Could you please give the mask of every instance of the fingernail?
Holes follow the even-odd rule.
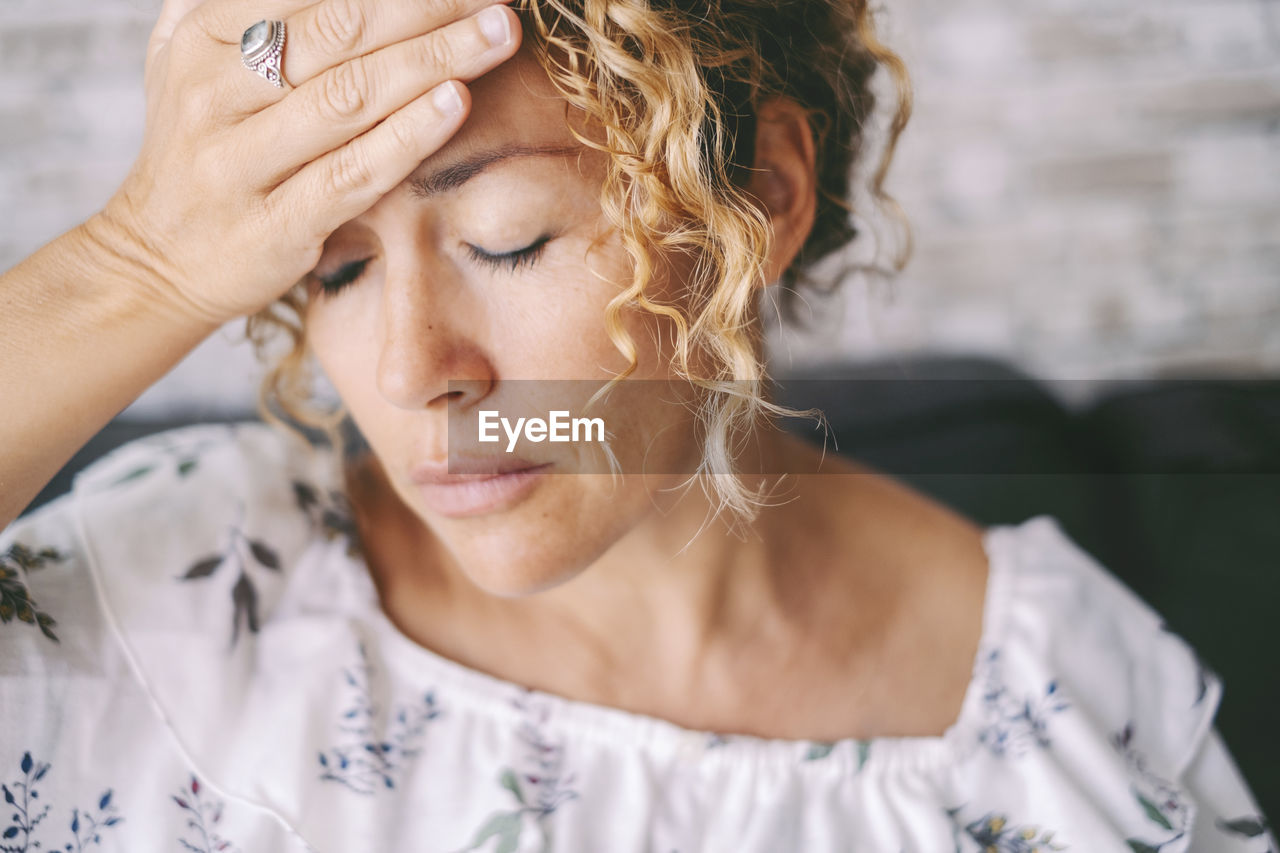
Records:
[[[433,101],[437,109],[444,115],[455,115],[461,113],[463,109],[463,104],[456,87],[452,82],[447,82],[436,88],[433,94]]]
[[[491,45],[495,47],[505,45],[511,38],[509,23],[507,14],[501,6],[492,6],[479,13],[478,22],[482,32]]]

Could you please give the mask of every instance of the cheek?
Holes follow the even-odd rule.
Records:
[[[374,348],[361,342],[370,340],[366,330],[355,321],[347,303],[340,305],[313,302],[308,308],[304,325],[308,351],[349,409],[355,411],[368,405],[367,396],[375,390],[369,379],[371,359],[377,355]]]
[[[629,364],[628,354],[615,343],[613,333],[621,332],[628,336],[637,361],[633,378],[668,377],[674,338],[672,320],[634,306],[627,306],[610,322],[608,307],[613,300],[632,286],[633,262],[621,245],[614,242],[593,251],[587,264],[577,255],[577,264],[548,267],[534,276],[528,276],[528,292],[536,297],[522,312],[523,318],[537,318],[524,327],[511,330],[517,337],[531,334],[539,351],[561,368],[542,375],[593,378],[622,372]],[[645,295],[656,304],[674,304],[670,295],[681,290],[674,276],[665,273],[659,265]]]
[[[615,482],[609,476],[572,474],[553,476],[551,486],[536,504],[520,508],[487,524],[451,531],[443,524],[437,529],[470,580],[489,594],[513,598],[535,594],[566,583],[590,567],[631,530],[676,492],[683,478],[643,478],[631,475]]]

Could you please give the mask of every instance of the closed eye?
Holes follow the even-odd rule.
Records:
[[[472,260],[480,264],[496,269],[513,271],[523,266],[529,266],[536,262],[552,235],[544,235],[528,246],[521,249],[506,253],[498,254],[489,253],[477,247],[468,245],[467,250]]]
[[[506,253],[494,254],[468,244],[467,249],[468,256],[475,262],[498,270],[514,271],[523,266],[530,266],[537,261],[543,252],[547,243],[552,239],[552,235],[545,235],[526,247]],[[335,273],[327,277],[316,277],[321,287],[322,295],[333,296],[360,277],[372,259],[372,257],[348,263],[339,268]]]
[[[321,293],[325,296],[333,296],[359,277],[372,259],[368,258],[362,260],[350,262],[340,267],[338,271],[327,277],[316,277],[321,287]]]

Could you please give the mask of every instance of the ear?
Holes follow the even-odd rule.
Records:
[[[773,224],[774,246],[765,266],[767,283],[773,284],[796,257],[812,229],[816,214],[816,158],[813,134],[803,108],[792,99],[779,97],[765,102],[757,109],[757,126],[754,167],[746,188],[759,202]]]

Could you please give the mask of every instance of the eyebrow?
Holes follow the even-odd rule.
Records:
[[[583,149],[579,146],[510,144],[478,153],[424,175],[414,174],[407,182],[411,194],[414,198],[423,199],[458,189],[468,181],[499,162],[520,157],[543,156],[567,157],[580,154]]]

